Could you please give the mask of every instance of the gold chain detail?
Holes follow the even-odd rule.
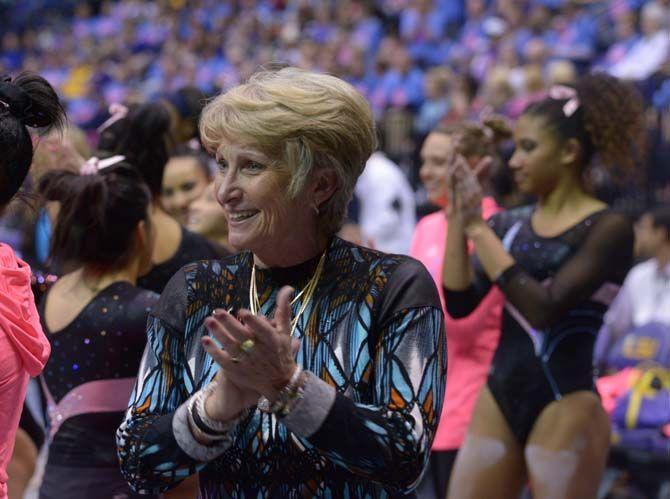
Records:
[[[292,336],[300,318],[306,309],[312,299],[324,267],[327,249],[321,256],[314,274],[307,284],[291,301],[290,306],[294,305],[304,294],[304,298],[298,312],[292,320],[290,334]],[[249,290],[249,296],[250,310],[254,315],[258,315],[261,307],[256,284],[256,267],[252,260],[252,267]]]

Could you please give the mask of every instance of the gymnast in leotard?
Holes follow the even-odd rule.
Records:
[[[609,440],[609,423],[594,389],[592,359],[594,341],[608,304],[612,299],[632,262],[633,232],[631,220],[594,197],[585,184],[585,171],[596,154],[605,168],[636,166],[632,153],[641,147],[643,129],[640,99],[632,88],[607,75],[588,75],[573,88],[553,86],[543,100],[530,104],[518,121],[514,135],[516,149],[509,163],[520,190],[537,196],[537,204],[500,213],[485,223],[480,214],[481,191],[476,178],[460,157],[453,158],[450,179],[455,202],[450,213],[443,279],[447,312],[455,318],[468,316],[493,284],[499,286],[506,299],[499,346],[493,360],[486,387],[482,392],[454,469],[449,492],[449,498],[515,498],[528,480],[534,498],[595,498],[606,459]],[[470,263],[466,241],[473,243],[476,255]]]

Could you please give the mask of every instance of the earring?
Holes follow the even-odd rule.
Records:
[[[316,215],[318,216],[320,215],[320,211],[318,206],[315,202],[313,205],[313,209]]]

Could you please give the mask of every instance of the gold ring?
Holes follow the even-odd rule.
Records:
[[[252,350],[255,345],[255,342],[251,339],[246,339],[240,344],[240,348],[241,352],[246,353],[247,353]]]

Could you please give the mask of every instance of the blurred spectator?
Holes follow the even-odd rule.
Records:
[[[424,80],[424,90],[425,100],[419,109],[416,117],[414,121],[414,128],[415,132],[421,135],[425,135],[436,126],[439,122],[448,112],[451,106],[449,98],[449,89],[452,77],[451,71],[444,67],[435,67],[428,71]]]
[[[211,181],[199,197],[190,204],[186,224],[187,229],[203,237],[220,249],[222,254],[235,252],[228,244],[228,230],[227,221],[223,209],[217,200],[215,183]]]
[[[424,72],[412,66],[412,61],[408,50],[396,40],[388,41],[394,48],[389,67],[382,73],[371,95],[371,101],[373,108],[378,113],[388,107],[401,109],[406,108],[416,109],[423,101],[423,88]]]
[[[139,278],[138,283],[140,287],[160,293],[173,275],[184,265],[192,261],[220,257],[218,251],[204,238],[187,230],[174,218],[165,211],[161,203],[162,186],[164,171],[173,147],[172,132],[173,128],[169,111],[161,102],[131,106],[126,116],[116,121],[101,132],[99,148],[111,154],[123,155],[141,174],[152,194],[151,213],[151,222],[156,230],[156,242],[152,258],[153,266],[149,272]]]
[[[579,62],[587,63],[595,55],[597,28],[594,15],[589,11],[589,7],[578,0],[566,0],[561,14],[554,19],[554,25],[557,35],[556,42],[553,46],[553,55]]]
[[[399,167],[385,156],[382,152],[377,151],[368,159],[363,172],[356,183],[355,194],[359,203],[359,224],[361,232],[362,244],[384,252],[400,254],[407,254],[416,221],[415,214],[416,206],[413,192],[405,175]]]
[[[654,322],[665,325],[670,338],[670,206],[661,206],[643,214],[635,225],[635,251],[638,258],[647,259],[630,270],[616,298],[605,315],[604,323],[597,340],[595,351],[596,363],[601,365],[605,363],[611,348],[618,340],[634,329]]]
[[[647,4],[642,8],[640,21],[641,27],[641,38],[635,42],[626,55],[611,67],[609,71],[614,76],[625,79],[640,80],[647,78],[658,69],[668,56],[670,48],[670,33],[668,29],[668,10],[657,3],[653,2]]]
[[[186,149],[177,151],[169,160],[165,167],[162,183],[161,203],[166,212],[177,220],[182,225],[186,224],[190,206],[195,200],[201,196],[212,179],[212,175],[208,165],[208,157],[203,153]]]
[[[513,39],[508,37],[500,42],[498,49],[496,63],[490,68],[490,74],[500,69],[506,69],[508,73],[508,77],[509,83],[514,90],[515,94],[523,91],[524,83],[524,72],[522,67],[520,58]]]
[[[164,101],[171,114],[172,126],[172,136],[177,145],[182,145],[193,139],[198,137],[198,123],[200,114],[206,103],[207,96],[196,87],[186,86],[169,95],[165,96]]]
[[[488,77],[485,82],[481,92],[481,98],[476,100],[473,107],[476,112],[487,114],[492,113],[504,115],[508,114],[507,106],[514,95],[514,89],[510,83],[509,71],[505,68],[500,67],[490,72]]]
[[[604,56],[597,62],[596,67],[606,69],[615,65],[622,61],[631,49],[638,42],[640,38],[636,28],[637,20],[637,15],[633,12],[626,12],[616,18],[614,30],[614,40],[607,50]]]
[[[573,86],[576,84],[578,77],[577,69],[571,61],[558,59],[553,61],[548,64],[546,72],[546,85],[549,87],[556,85]]]
[[[453,82],[450,86],[449,95],[449,99],[451,106],[449,111],[443,121],[446,123],[454,123],[468,118],[471,110],[472,104],[478,92],[478,81],[468,74],[454,76]]]

